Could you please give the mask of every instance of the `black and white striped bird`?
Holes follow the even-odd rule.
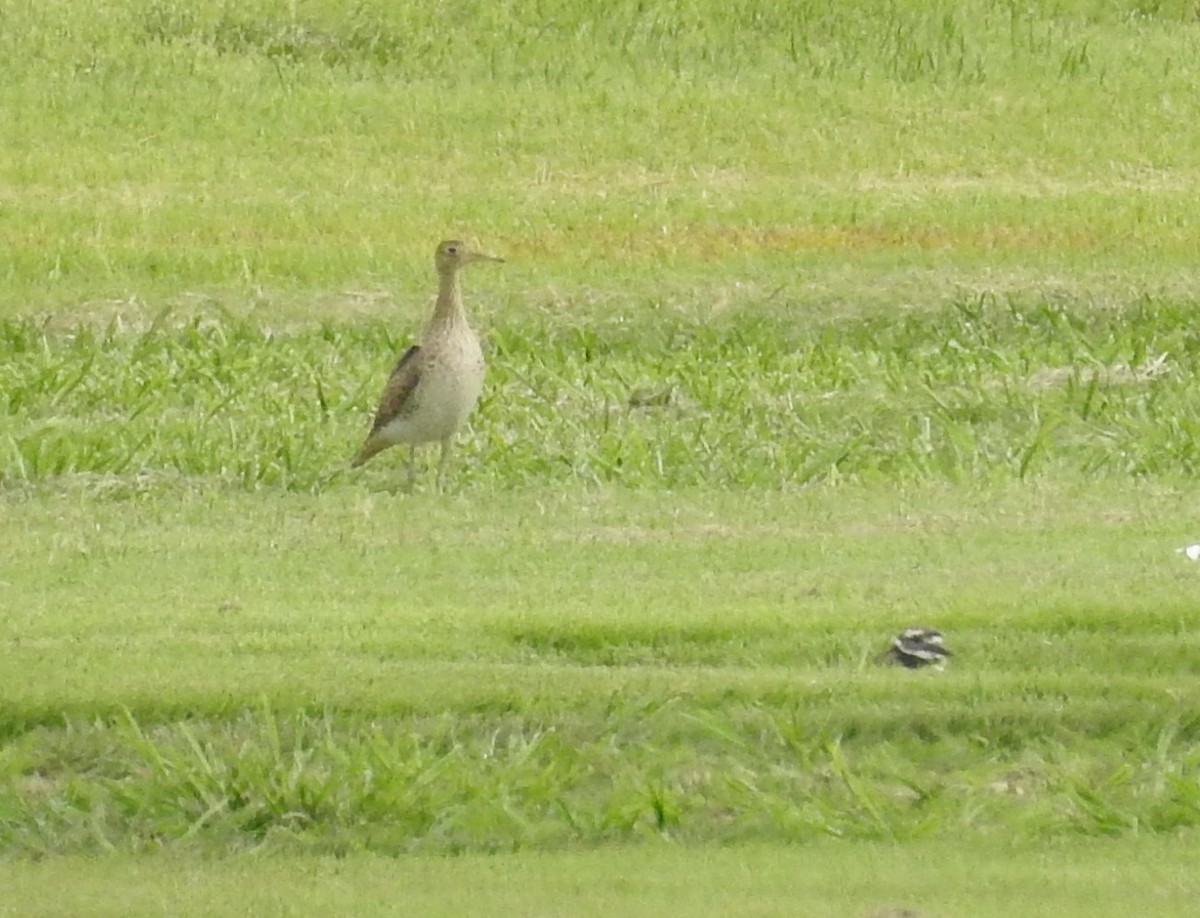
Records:
[[[936,629],[918,626],[913,626],[905,629],[892,640],[892,645],[881,657],[882,662],[912,668],[917,668],[931,665],[939,669],[945,664],[945,658],[952,656],[951,651],[944,646],[942,633]]]

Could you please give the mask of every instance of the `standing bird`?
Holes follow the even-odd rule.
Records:
[[[934,628],[912,626],[907,628],[892,640],[892,646],[879,657],[881,662],[912,668],[932,665],[939,669],[945,664],[945,658],[952,656],[951,652],[943,646],[943,634]]]
[[[415,449],[418,444],[441,441],[441,454],[437,472],[437,486],[441,489],[453,437],[474,408],[480,394],[486,369],[479,339],[468,323],[462,300],[459,272],[463,266],[478,261],[503,262],[501,258],[477,252],[458,240],[440,242],[434,258],[439,277],[439,291],[435,309],[420,338],[420,343],[409,348],[397,362],[384,389],[371,430],[351,466],[358,467],[382,450],[400,443],[409,444],[408,469],[409,490],[415,483]]]

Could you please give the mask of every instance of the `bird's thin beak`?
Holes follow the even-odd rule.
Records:
[[[468,253],[468,261],[487,261],[500,263],[504,263],[505,259],[501,257],[473,250]]]

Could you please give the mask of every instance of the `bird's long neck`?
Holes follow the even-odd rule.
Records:
[[[463,304],[458,270],[449,270],[439,273],[439,291],[434,311],[426,327],[426,334],[467,324],[465,309]]]

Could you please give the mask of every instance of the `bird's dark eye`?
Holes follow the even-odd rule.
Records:
[[[448,254],[457,254],[457,246],[448,246],[446,250]]]

